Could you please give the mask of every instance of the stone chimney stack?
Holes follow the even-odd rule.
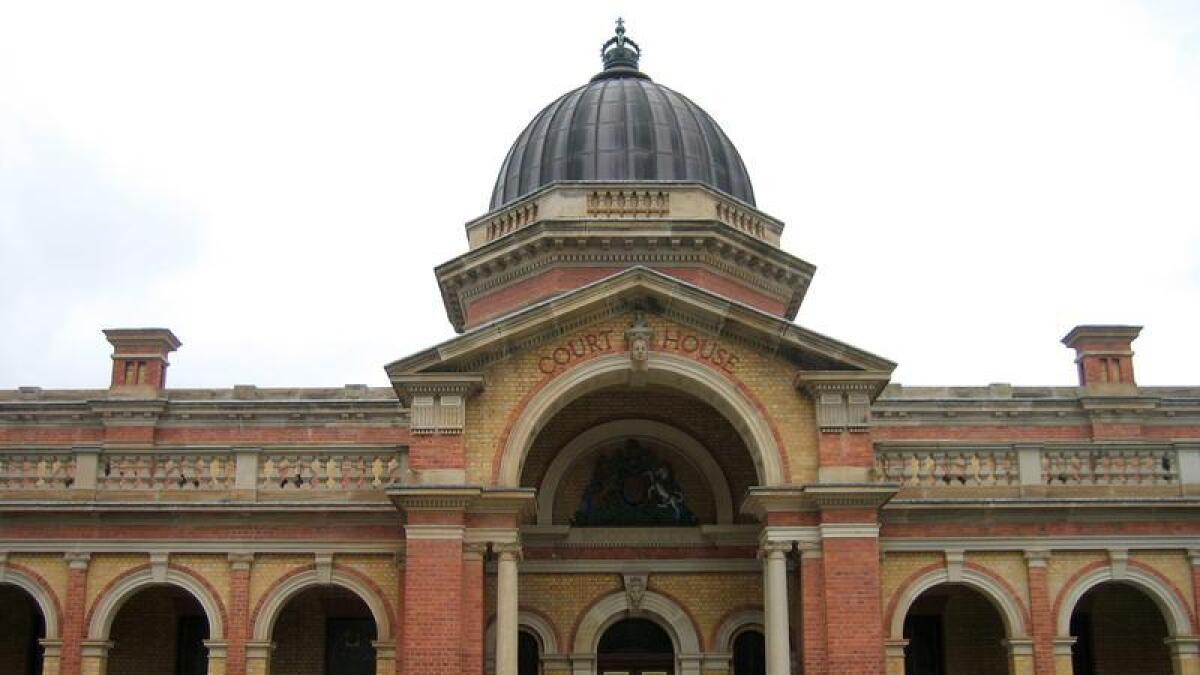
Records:
[[[103,331],[114,350],[112,357],[113,362],[110,392],[126,396],[137,396],[156,397],[165,387],[169,353],[175,351],[182,344],[170,330],[162,328],[139,328],[135,329],[108,329]]]
[[[1076,351],[1079,385],[1094,394],[1135,394],[1137,389],[1134,377],[1132,342],[1137,338],[1141,330],[1141,326],[1105,325],[1082,325],[1074,328],[1063,338],[1062,343]]]

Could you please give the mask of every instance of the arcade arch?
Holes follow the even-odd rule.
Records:
[[[752,457],[759,485],[778,485],[785,481],[784,463],[773,430],[754,401],[730,380],[696,361],[660,352],[651,352],[646,362],[646,371],[638,373],[640,386],[651,385],[691,394],[705,400],[733,426]],[[607,388],[627,386],[633,373],[629,357],[623,353],[584,361],[551,381],[526,402],[519,417],[512,426],[505,441],[498,468],[497,484],[504,487],[520,487],[525,461],[535,438],[552,418],[565,407],[582,396]]]

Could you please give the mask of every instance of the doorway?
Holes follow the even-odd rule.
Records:
[[[675,675],[675,657],[673,642],[665,630],[653,621],[640,618],[630,618],[619,621],[608,628],[601,637],[597,656],[600,675]]]

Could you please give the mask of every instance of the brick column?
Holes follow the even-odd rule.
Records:
[[[800,577],[800,612],[801,644],[803,671],[805,675],[825,675],[827,656],[824,601],[824,571],[820,544],[806,542],[799,545],[800,561],[799,571]]]
[[[464,672],[462,662],[463,570],[462,551],[463,527],[449,524],[410,524],[406,528],[405,602],[404,611],[404,651],[406,672],[416,675],[460,675]]]
[[[840,675],[874,675],[884,671],[884,641],[880,581],[880,555],[875,511],[822,513],[822,552],[824,568],[824,589],[828,658],[828,672]]]
[[[59,675],[81,675],[82,657],[82,644],[86,634],[86,612],[87,576],[90,554],[84,553],[69,553],[64,556],[68,564],[68,576],[62,623],[62,639]]]
[[[1051,553],[1046,550],[1030,550],[1025,552],[1030,600],[1030,628],[1033,645],[1034,668],[1037,675],[1055,675],[1054,651],[1055,625],[1049,594],[1047,576],[1047,566]]]
[[[462,648],[463,673],[470,675],[482,675],[484,668],[484,645],[485,623],[484,590],[484,561],[487,545],[480,543],[465,544],[463,553]]]
[[[231,553],[227,555],[230,568],[230,603],[228,624],[226,630],[226,675],[246,675],[246,645],[251,636],[249,597],[250,573],[254,557],[253,553]]]

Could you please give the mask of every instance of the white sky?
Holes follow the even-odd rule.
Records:
[[[171,327],[185,344],[173,357],[170,386],[386,384],[383,364],[451,337],[431,267],[467,250],[462,223],[485,212],[496,173],[511,142],[539,109],[599,70],[598,49],[620,14],[644,50],[642,69],[705,107],[738,146],[753,178],[760,208],[788,223],[783,248],[820,268],[797,323],[900,362],[895,380],[908,384],[1073,384],[1072,355],[1057,341],[1076,323],[1143,323],[1136,363],[1141,384],[1200,384],[1200,1],[1043,0],[753,3],[661,2],[420,3],[86,2],[0,1],[0,386],[105,387],[109,349],[99,329],[153,325]]]

